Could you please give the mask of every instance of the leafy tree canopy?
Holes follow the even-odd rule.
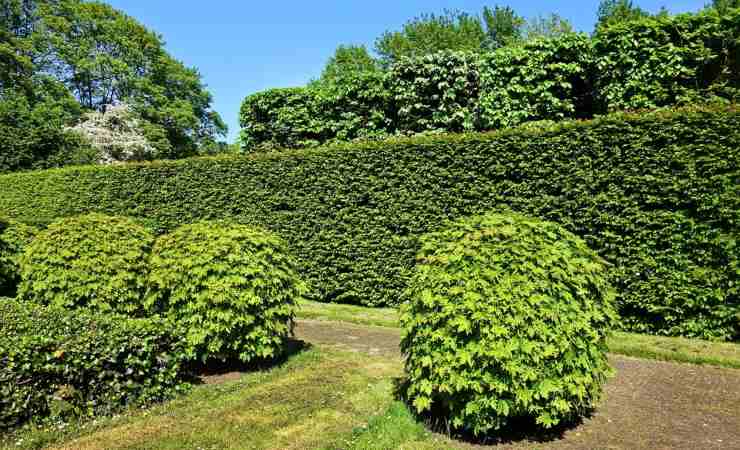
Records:
[[[415,57],[443,51],[466,51],[479,52],[502,47],[541,37],[553,37],[572,31],[572,26],[567,20],[555,14],[532,18],[528,21],[517,14],[510,6],[496,6],[492,8],[485,7],[480,16],[454,10],[446,10],[442,15],[424,14],[406,23],[400,31],[386,31],[376,42],[375,49],[386,66],[404,57]]]
[[[509,6],[502,7],[497,5],[493,8],[488,7],[484,7],[483,12],[483,20],[486,26],[488,44],[490,48],[495,49],[514,43],[522,39],[522,28],[526,22],[525,19],[517,15],[515,11]]]
[[[125,14],[103,3],[78,0],[5,0],[0,7],[0,102],[17,101],[19,95],[25,95],[29,108],[40,108],[39,100],[50,96],[43,90],[52,87],[56,93],[60,86],[74,98],[83,110],[103,112],[111,106],[126,103],[142,117],[142,123],[152,134],[166,137],[166,151],[160,152],[159,157],[174,158],[216,152],[222,147],[216,142],[226,134],[226,126],[218,114],[211,108],[212,97],[207,91],[197,70],[187,67],[166,52],[162,38]],[[60,133],[62,128],[72,126],[81,118],[80,114],[65,114],[53,120]],[[27,155],[34,152],[28,149],[32,143],[22,135],[13,136],[17,150]],[[14,170],[49,165],[48,161],[40,165],[38,160],[26,159],[23,165],[0,167],[0,170]],[[6,131],[14,127],[20,130],[34,125],[16,122],[0,124]]]
[[[724,13],[728,10],[734,8],[740,8],[740,0],[713,0],[711,4],[707,7],[713,8],[720,12],[720,13]]]
[[[522,27],[521,35],[525,41],[541,38],[551,38],[575,32],[572,26],[567,19],[563,18],[556,13],[544,16],[538,16],[531,19]]]
[[[599,5],[597,13],[597,17],[596,30],[602,27],[618,23],[644,18],[651,16],[648,12],[635,5],[632,0],[602,0]]]
[[[466,51],[479,51],[486,39],[486,33],[479,18],[470,14],[456,10],[445,10],[444,14],[424,14],[411,20],[404,25],[401,31],[386,31],[376,42],[375,49],[385,63],[390,63],[404,57],[421,56],[443,50]]]
[[[341,79],[359,73],[379,71],[379,63],[369,52],[366,46],[362,45],[340,45],[335,51],[334,55],[329,59],[321,75],[321,81],[331,81]]]

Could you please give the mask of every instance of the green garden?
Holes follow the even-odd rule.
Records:
[[[198,72],[169,56],[159,35],[103,2],[9,0],[0,7],[0,394],[0,448],[136,449],[307,448],[366,449],[528,448],[722,448],[740,440],[740,76],[740,3],[717,1],[692,14],[649,13],[625,0],[602,1],[594,33],[577,33],[557,14],[527,22],[508,7],[485,8],[481,16],[453,11],[416,18],[378,38],[374,55],[363,46],[340,46],[319,77],[304,87],[271,89],[247,96],[241,105],[239,141],[223,143],[226,129]]]

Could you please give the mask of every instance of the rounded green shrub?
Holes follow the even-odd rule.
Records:
[[[227,360],[237,359],[243,362],[273,358],[283,353],[285,340],[292,334],[293,320],[298,301],[304,295],[305,287],[297,273],[295,264],[280,239],[270,233],[244,225],[221,222],[202,222],[180,227],[170,234],[160,237],[155,244],[151,257],[149,285],[146,304],[150,311],[163,314],[173,318],[186,329],[186,339],[193,357],[202,361],[213,359]]]
[[[547,428],[563,423],[590,409],[599,398],[602,386],[610,372],[606,355],[606,338],[616,319],[613,303],[614,294],[607,281],[605,264],[581,240],[558,225],[516,215],[489,214],[456,221],[448,230],[423,235],[417,265],[406,294],[407,302],[402,305],[401,322],[404,329],[402,349],[407,358],[405,394],[418,413],[444,417],[455,430],[480,436],[511,424],[511,420],[535,420],[540,427]]]
[[[70,309],[86,307],[104,311],[112,311],[136,315],[143,314],[143,298],[146,288],[149,253],[154,239],[151,233],[131,219],[95,214],[58,220],[35,238],[20,259],[21,281],[18,290],[19,298],[47,305],[52,305]]]
[[[15,427],[30,421],[38,423],[50,418],[55,421],[81,417],[93,417],[114,412],[130,406],[150,403],[169,398],[189,388],[184,378],[187,361],[184,342],[180,339],[176,324],[160,318],[142,319],[83,310],[70,311],[65,309],[0,298],[0,430]]]
[[[39,231],[32,226],[10,220],[0,219],[0,296],[15,297],[17,286],[20,280],[20,275],[18,261],[25,248],[34,238]]]

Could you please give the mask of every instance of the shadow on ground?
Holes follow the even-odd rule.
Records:
[[[240,378],[242,374],[252,372],[271,369],[282,366],[293,357],[312,348],[311,344],[298,339],[291,339],[286,342],[285,350],[282,355],[274,359],[265,359],[253,361],[249,363],[244,363],[237,360],[210,360],[205,363],[194,363],[187,369],[191,376],[191,382],[194,384],[218,384],[236,380]]]

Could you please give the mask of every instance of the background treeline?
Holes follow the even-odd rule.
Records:
[[[480,131],[515,126],[524,122],[592,117],[617,110],[643,109],[711,102],[735,102],[740,96],[740,10],[734,2],[720,2],[695,14],[670,15],[665,11],[652,16],[625,1],[603,1],[594,35],[572,33],[567,22],[555,15],[526,22],[508,8],[485,9],[481,17],[451,12],[441,16],[423,16],[406,24],[402,31],[383,34],[376,44],[377,60],[363,47],[341,46],[327,65],[321,78],[304,87],[267,90],[247,97],[241,108],[241,146],[246,151],[309,147],[333,142],[419,133]]]
[[[96,167],[77,167],[0,176],[0,214],[22,222],[46,224],[60,218],[94,211],[134,217],[161,233],[204,219],[228,219],[269,229],[283,237],[298,261],[300,274],[309,282],[311,296],[318,301],[378,305],[399,305],[415,264],[420,235],[443,228],[448,220],[495,211],[512,211],[557,223],[579,236],[609,263],[608,278],[618,291],[618,302],[623,328],[641,332],[731,340],[740,338],[740,129],[740,113],[735,106],[628,114],[618,112],[594,120],[541,126],[538,130],[523,127],[492,133],[422,136],[285,152]]]
[[[84,133],[72,129],[81,122],[107,123],[102,132],[125,137],[119,143],[133,146],[135,150],[125,149],[114,153],[128,154],[128,159],[175,158],[219,151],[225,145],[218,142],[226,131],[226,125],[211,107],[212,97],[205,89],[198,71],[185,66],[167,53],[161,36],[147,29],[132,18],[103,3],[77,0],[3,0],[0,4],[0,172],[94,162],[111,159],[111,154],[100,155],[106,148],[94,139],[87,139]],[[123,117],[120,109],[108,120],[102,120],[93,114],[104,115],[110,108],[122,104],[127,105]]]

